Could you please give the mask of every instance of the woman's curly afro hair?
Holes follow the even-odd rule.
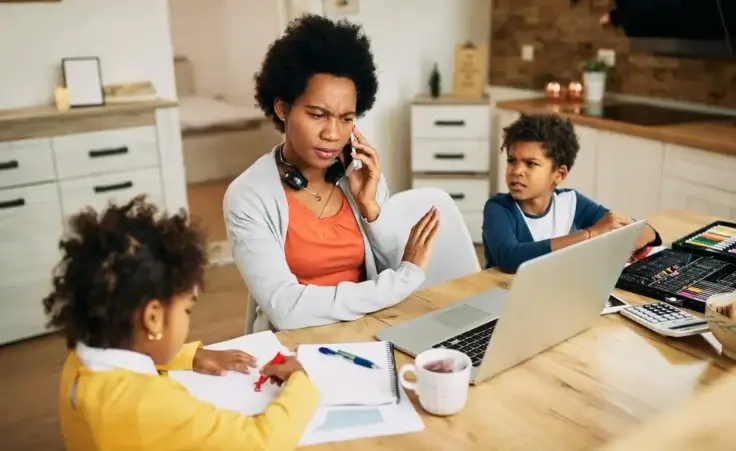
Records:
[[[357,92],[356,114],[360,116],[372,108],[375,101],[378,84],[375,66],[369,40],[360,27],[345,20],[335,21],[317,15],[307,14],[293,21],[286,30],[284,35],[271,44],[265,57],[260,70],[255,76],[255,99],[267,117],[271,118],[279,131],[284,132],[284,125],[277,117],[274,110],[275,99],[279,99],[290,105],[306,90],[309,79],[316,74],[327,74],[351,79],[355,84]]]
[[[186,213],[170,216],[157,216],[157,208],[140,196],[121,206],[111,205],[99,215],[91,207],[70,218],[71,236],[61,240],[62,258],[53,277],[53,290],[43,301],[45,311],[50,317],[49,326],[61,329],[66,335],[68,348],[73,348],[78,340],[92,347],[113,348],[124,348],[128,346],[134,326],[133,322],[134,314],[153,298],[167,304],[175,296],[185,293],[201,283],[207,259],[204,234],[189,223]]]
[[[563,118],[554,113],[529,115],[523,114],[518,119],[503,130],[504,135],[501,149],[507,152],[514,145],[521,142],[537,142],[542,144],[546,156],[551,159],[555,168],[565,165],[569,171],[573,166],[579,150],[579,142],[572,123],[569,119]]]

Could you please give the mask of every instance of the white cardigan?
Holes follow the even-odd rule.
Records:
[[[338,184],[348,199],[362,233],[365,245],[365,264],[367,280],[359,283],[346,282],[324,287],[300,284],[287,265],[284,249],[289,217],[286,196],[275,159],[279,145],[261,157],[231,183],[225,195],[223,205],[225,223],[235,262],[257,305],[254,332],[270,329],[294,329],[360,319],[363,315],[395,305],[407,297],[423,283],[425,274],[417,265],[401,261],[405,246],[393,232],[390,219],[380,215],[374,222],[369,223],[362,218],[348,187],[347,179],[343,178]],[[376,199],[381,205],[390,197],[385,179],[381,176]]]

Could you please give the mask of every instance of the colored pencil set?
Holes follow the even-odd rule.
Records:
[[[723,252],[736,255],[736,228],[729,227],[724,225],[716,225],[703,232],[687,240],[686,244],[700,247],[715,251]]]

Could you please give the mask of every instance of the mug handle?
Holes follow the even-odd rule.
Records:
[[[416,368],[414,364],[405,364],[400,368],[398,376],[401,384],[405,389],[417,392],[417,384],[413,382],[407,381],[405,378],[405,373],[410,372],[416,374]]]

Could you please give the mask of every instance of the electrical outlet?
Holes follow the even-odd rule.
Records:
[[[522,48],[521,57],[523,61],[533,61],[534,57],[534,49],[533,45],[523,45]]]
[[[598,49],[598,59],[604,61],[607,65],[611,67],[615,66],[615,51],[611,49]]]

